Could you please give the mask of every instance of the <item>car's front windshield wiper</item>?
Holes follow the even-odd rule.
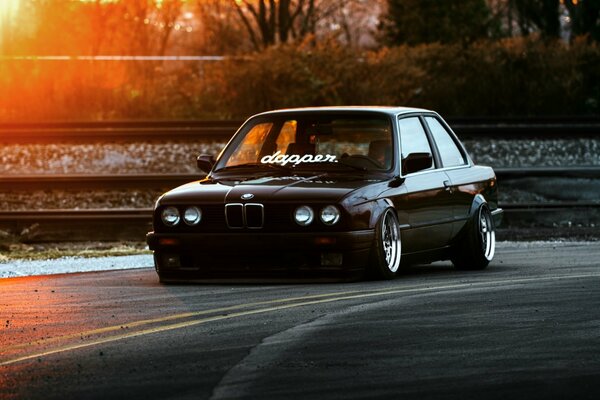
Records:
[[[347,167],[351,167],[353,169],[361,171],[368,171],[369,169],[365,167],[355,165],[345,162],[343,159],[339,161],[335,164],[342,165]]]
[[[214,171],[219,172],[240,169],[255,169],[257,168],[262,169],[266,167],[268,168],[286,171],[290,171],[290,167],[285,166],[277,164],[265,163],[248,163],[244,164],[240,164],[231,166],[225,166]]]
[[[328,169],[331,167],[339,168],[340,166],[363,172],[370,171],[365,167],[363,167],[347,163],[343,161],[332,162],[316,163],[304,163],[298,164],[293,167],[296,169],[301,169],[304,167],[312,167],[311,170],[315,170]]]

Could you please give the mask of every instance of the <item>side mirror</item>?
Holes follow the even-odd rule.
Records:
[[[208,173],[211,171],[215,163],[215,159],[214,156],[210,155],[202,154],[197,157],[197,167],[202,171]]]
[[[407,157],[402,160],[402,166],[403,174],[408,174],[416,172],[423,170],[428,169],[433,165],[433,159],[431,153],[410,153]]]

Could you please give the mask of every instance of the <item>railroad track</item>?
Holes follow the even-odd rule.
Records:
[[[201,140],[228,140],[242,123],[242,121],[117,121],[113,122],[27,123],[0,123],[0,143],[81,142],[130,141]],[[534,137],[549,138],[592,137],[600,135],[600,117],[523,118],[447,118],[448,122],[462,139],[486,136],[508,139],[530,138]]]
[[[0,222],[19,221],[27,222],[54,221],[99,221],[106,220],[127,222],[128,221],[146,221],[150,222],[153,210],[152,208],[131,208],[127,209],[60,209],[30,210],[0,211]],[[587,202],[559,202],[537,203],[533,202],[513,203],[502,203],[498,206],[509,212],[513,210],[528,210],[537,211],[542,210],[579,209],[589,208],[600,209],[600,201],[594,202],[585,201]]]
[[[33,123],[29,124],[17,123],[0,123],[0,142],[7,143],[79,142],[134,141],[194,140],[198,139],[227,141],[242,123],[238,121],[126,121],[120,122],[45,123]]]
[[[124,122],[0,124],[0,144],[29,143],[53,143],[58,142],[81,143],[116,141],[127,142],[132,141],[201,140],[227,141],[240,125],[242,121],[122,121]],[[29,241],[92,240],[139,240],[150,227],[151,210],[147,209],[115,210],[41,210],[0,212],[0,230],[7,230],[16,234],[38,223],[42,232]],[[594,137],[600,136],[600,116],[570,118],[449,118],[449,122],[462,139],[488,137],[508,140],[538,138],[544,139]],[[140,189],[167,189],[202,178],[202,173],[192,174],[80,175],[17,175],[0,177],[0,191],[67,189],[75,190]],[[600,213],[600,203],[588,201],[584,202],[536,203],[523,203],[503,204],[509,224],[528,220],[534,226],[539,215],[551,224],[553,216],[562,213],[572,220],[583,220],[590,214],[597,217]],[[600,166],[587,167],[565,167],[495,168],[499,181],[526,178],[579,178],[600,179]]]
[[[120,240],[142,240],[146,232],[151,229],[151,220],[152,210],[145,208],[131,209],[34,210],[16,211],[0,211],[0,229],[8,232],[17,237],[23,232],[27,232],[26,242],[35,242],[87,240],[109,241]],[[524,227],[528,232],[518,238],[544,238],[555,233],[554,226],[561,221],[567,221],[568,227],[573,226],[586,237],[598,236],[597,229],[589,223],[596,220],[600,226],[600,201],[564,202],[541,203],[506,203],[500,205],[505,211],[505,232],[518,230]],[[202,174],[119,175],[45,175],[11,176],[0,177],[0,191],[61,189],[80,190],[138,189],[143,190],[158,189],[165,190],[200,178]],[[524,178],[538,178],[547,177],[600,179],[600,166],[589,167],[543,168],[495,168],[499,180],[518,180]]]
[[[198,174],[124,174],[120,175],[114,174],[93,175],[89,174],[66,174],[62,175],[52,174],[30,175],[6,175],[0,177],[0,190],[4,191],[11,190],[29,190],[68,189],[72,190],[83,189],[101,190],[130,188],[135,189],[172,188],[188,182],[198,180],[203,178],[203,174],[199,172]]]
[[[0,191],[21,190],[40,190],[59,189],[63,190],[90,189],[100,190],[117,189],[155,189],[172,188],[188,182],[202,179],[203,174],[199,172],[195,174],[129,174],[115,175],[105,174],[101,175],[81,174],[58,175],[52,174],[30,175],[8,175],[0,176]],[[512,168],[494,168],[499,180],[537,177],[578,178],[600,178],[600,166],[593,166],[589,167],[534,167]]]
[[[120,240],[139,241],[144,240],[146,232],[151,231],[152,209],[146,208],[135,209],[37,210],[11,211],[0,211],[0,231],[7,232],[18,241],[24,241],[29,243],[65,241],[116,241]],[[591,237],[598,237],[597,226],[588,222],[600,220],[600,202],[563,202],[559,203],[511,203],[499,204],[506,211],[501,233],[501,238],[511,238],[520,231],[529,231],[522,238],[544,238],[568,228],[570,233]]]

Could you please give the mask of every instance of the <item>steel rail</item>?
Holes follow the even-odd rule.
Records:
[[[242,121],[116,121],[112,122],[67,122],[45,123],[0,123],[0,143],[82,142],[186,140],[228,140],[242,123]],[[600,118],[591,116],[584,117],[539,118],[448,118],[449,123],[461,138],[492,137],[503,139],[514,139],[535,137],[548,139],[553,138],[600,137]]]
[[[18,242],[36,243],[49,242],[92,241],[143,241],[152,224],[152,209],[146,208],[137,209],[71,209],[0,211],[0,231],[4,231],[8,238]],[[523,237],[546,237],[539,233],[549,231],[556,233],[552,222],[565,220],[564,216],[570,221],[574,213],[579,214],[584,213],[597,215],[600,210],[600,202],[586,202],[576,203],[527,203],[499,204],[505,211],[504,223],[501,227],[501,232],[509,232],[505,236],[509,238],[534,226],[538,227],[532,232],[526,233]],[[596,228],[574,224],[576,231],[569,231],[573,233],[578,232],[596,237],[598,233]],[[545,226],[539,227],[539,221]]]
[[[152,216],[152,208],[135,208],[133,209],[59,209],[0,211],[0,222],[33,222],[56,221],[117,221],[121,222],[125,220],[130,221],[142,221],[149,222]],[[532,202],[516,203],[502,203],[498,206],[508,212],[525,210],[534,212],[544,210],[600,209],[600,202],[558,202],[536,203]]]
[[[199,172],[198,174],[105,174],[101,175],[83,174],[43,174],[21,175],[8,175],[0,176],[0,190],[37,190],[58,189],[62,190],[89,189],[101,190],[122,189],[130,188],[133,189],[158,189],[171,188],[203,178],[203,174]]]
[[[515,178],[540,177],[557,177],[580,178],[600,178],[600,166],[574,166],[570,167],[526,167],[494,168],[498,180]]]
[[[135,220],[144,220],[150,218],[153,212],[152,208],[130,208],[126,209],[57,209],[0,211],[0,221],[10,221],[35,220],[39,221],[52,220],[67,220],[71,219],[84,220],[104,219],[108,218],[116,220],[128,219]],[[561,209],[588,208],[600,208],[600,201],[595,202],[591,201],[583,202],[551,202],[539,203],[533,202],[511,203],[500,203],[499,207],[505,210],[537,210],[548,209],[552,210]]]
[[[7,232],[5,241],[25,242],[30,243],[82,241],[140,241],[144,239],[146,232],[151,231],[152,209],[114,209],[58,210],[40,210],[0,211],[0,231]]]
[[[0,211],[0,221],[21,221],[30,220],[43,221],[66,220],[100,220],[108,218],[114,220],[146,220],[152,216],[152,208],[131,208],[129,209],[54,209],[34,210]]]
[[[204,174],[199,172],[195,174],[105,174],[101,175],[83,174],[42,174],[20,175],[8,175],[0,176],[0,190],[4,190],[61,189],[92,189],[103,190],[131,188],[136,189],[153,189],[171,188],[203,178]],[[537,177],[591,178],[589,179],[600,178],[600,166],[592,166],[588,167],[534,167],[498,168],[494,169],[499,180]]]

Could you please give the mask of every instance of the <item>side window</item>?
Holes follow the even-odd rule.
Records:
[[[402,160],[412,153],[427,153],[431,155],[432,151],[424,129],[418,117],[411,117],[407,118],[403,118],[399,120],[399,125],[401,148],[401,152]],[[434,169],[433,165],[427,169]]]
[[[428,125],[438,149],[442,161],[443,167],[448,167],[459,166],[467,164],[465,158],[448,132],[442,124],[434,117],[425,117],[426,121]]]

